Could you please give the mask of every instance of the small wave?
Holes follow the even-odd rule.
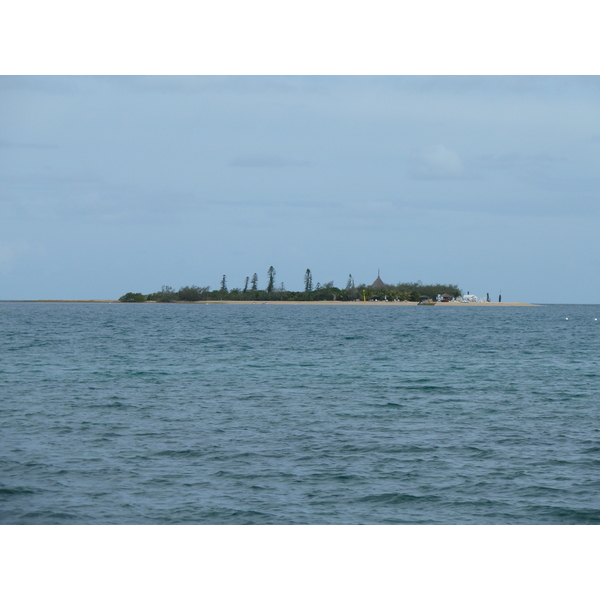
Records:
[[[356,501],[363,503],[374,503],[397,504],[402,504],[414,502],[427,502],[440,500],[437,496],[417,496],[409,494],[397,493],[386,493],[382,494],[363,496]]]
[[[192,508],[184,508],[171,512],[166,524],[171,523],[216,524],[220,525],[229,524],[243,525],[264,524],[291,524],[290,519],[283,519],[267,512],[251,510],[220,508],[213,508],[206,511],[198,512]]]
[[[0,489],[0,496],[26,495],[34,494],[35,492],[34,490],[20,486],[14,487],[6,487],[2,486]]]
[[[465,446],[465,450],[469,452],[473,455],[479,458],[488,458],[494,456],[494,451],[490,449],[486,449],[480,448],[473,446]]]
[[[562,507],[543,507],[543,513],[554,522],[563,523],[561,524],[585,525],[600,524],[600,509],[589,508],[573,509]]]
[[[403,387],[397,388],[403,391],[412,391],[410,392],[419,391],[419,392],[426,391],[436,391],[451,394],[455,393],[455,389],[451,387],[445,386],[435,385],[429,384],[431,385],[414,385]]]
[[[166,450],[155,453],[155,456],[163,456],[180,458],[193,457],[197,457],[201,456],[205,454],[205,452],[200,450],[187,449],[183,450]]]
[[[62,524],[66,521],[72,522],[81,518],[79,516],[72,513],[48,511],[35,511],[33,512],[25,513],[19,520],[26,523],[55,524]],[[85,518],[84,521],[88,521]]]
[[[98,404],[91,405],[91,408],[106,409],[111,409],[115,408],[120,409],[125,409],[129,408],[127,404],[117,401],[114,402]]]
[[[340,474],[333,476],[331,479],[343,482],[348,481],[353,481],[365,479],[361,476],[352,474]]]

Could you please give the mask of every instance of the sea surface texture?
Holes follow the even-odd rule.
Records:
[[[415,307],[372,305],[330,306],[0,303],[0,523],[10,524],[600,524],[600,306],[492,307]]]

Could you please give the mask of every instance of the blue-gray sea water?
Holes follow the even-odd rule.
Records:
[[[600,306],[482,307],[331,306],[0,303],[0,522],[6,524],[592,524],[600,522]]]

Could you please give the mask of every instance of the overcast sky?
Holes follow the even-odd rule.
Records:
[[[344,286],[349,274],[358,282],[372,283],[379,271],[384,282],[455,283],[465,292],[511,301],[596,304],[600,298],[600,79],[596,77],[313,76],[81,77],[4,76],[0,78],[0,299],[114,299],[129,291],[149,293],[163,286],[206,285],[217,288],[224,273],[229,287],[243,287],[245,277],[257,273],[262,288],[271,264],[287,289],[302,289],[305,269],[310,268],[315,282]]]

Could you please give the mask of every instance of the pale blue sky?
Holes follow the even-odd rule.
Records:
[[[224,273],[230,287],[240,286],[256,271],[262,288],[270,264],[288,289],[300,289],[305,268],[310,268],[316,281],[344,286],[349,273],[357,282],[373,282],[379,268],[385,282],[455,283],[465,291],[509,301],[595,303],[600,300],[600,77],[410,77],[199,76],[195,77],[4,77],[0,77],[0,299],[74,298],[116,298],[128,291],[152,292],[163,286],[208,285],[216,289]]]

